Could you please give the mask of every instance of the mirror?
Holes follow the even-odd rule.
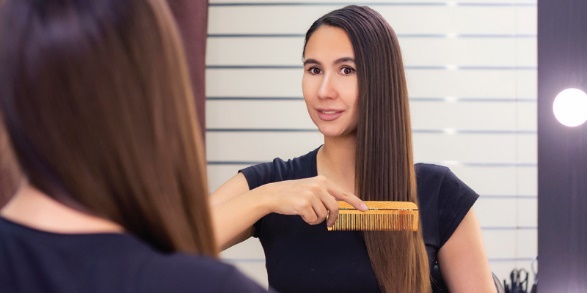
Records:
[[[408,79],[412,117],[415,161],[446,165],[464,181],[481,195],[475,206],[483,231],[486,249],[493,272],[501,279],[507,278],[511,269],[523,267],[530,271],[531,262],[537,254],[537,146],[536,98],[537,94],[536,1],[501,1],[497,3],[485,0],[439,1],[433,0],[422,3],[380,0],[368,3],[385,17],[397,33],[401,45]],[[318,4],[311,1],[296,2],[284,1],[256,2],[210,0],[207,57],[206,111],[208,168],[211,192],[243,167],[256,163],[271,161],[274,157],[293,158],[311,151],[322,143],[322,139],[307,114],[301,91],[303,36],[313,21],[325,13],[340,7],[340,2],[322,1]],[[263,252],[257,240],[251,239],[224,252],[223,257],[263,284],[267,284]]]

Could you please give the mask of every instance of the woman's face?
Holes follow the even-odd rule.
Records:
[[[303,94],[310,117],[323,135],[327,137],[348,135],[356,132],[358,120],[358,83],[352,45],[345,31],[339,28],[326,25],[321,25],[311,36],[306,45],[304,57],[304,73],[302,81]]]

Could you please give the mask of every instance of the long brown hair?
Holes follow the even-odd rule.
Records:
[[[329,13],[317,20],[308,31],[305,38],[306,44],[314,31],[323,25],[338,27],[346,32],[353,46],[357,69],[359,92],[359,118],[356,141],[355,178],[356,193],[364,200],[391,201],[410,201],[417,204],[416,176],[413,162],[411,128],[408,96],[403,63],[398,40],[392,28],[380,14],[368,7],[348,6]],[[383,292],[431,292],[429,266],[420,226],[418,232],[363,232],[372,267]]]
[[[16,192],[21,181],[19,170],[14,158],[1,120],[0,121],[0,209],[9,201]]]
[[[0,108],[17,160],[30,184],[66,205],[113,221],[159,250],[165,252],[180,251],[198,253],[215,257],[217,253],[209,212],[205,171],[205,159],[182,45],[169,9],[163,0],[58,0],[52,1],[6,0],[0,13]]]

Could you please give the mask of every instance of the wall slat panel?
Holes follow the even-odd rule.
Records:
[[[530,34],[535,33],[536,19],[532,17],[536,12],[536,6],[519,6],[514,9],[510,6],[463,6],[441,5],[409,5],[395,6],[382,5],[374,6],[390,23],[398,34],[510,34],[514,32],[522,34]],[[208,30],[210,34],[295,34],[305,33],[313,21],[334,8],[332,5],[289,6],[281,5],[277,6],[213,6],[209,8],[210,18]]]
[[[445,165],[482,196],[474,206],[482,228],[491,268],[499,278],[506,279],[513,267],[523,267],[530,271],[530,263],[537,253],[537,200],[536,99],[537,93],[536,0],[469,0],[453,1],[431,0],[423,1],[373,0],[367,2],[388,20],[398,35],[404,56],[410,97],[416,161]],[[275,157],[286,159],[307,153],[322,144],[322,138],[307,115],[301,92],[303,35],[314,19],[348,2],[332,0],[313,1],[261,0],[257,1],[231,0],[211,0],[209,12],[209,34],[207,50],[207,153],[210,190],[216,189],[239,170],[255,163],[271,161]],[[267,285],[263,252],[257,239],[251,239],[222,253],[222,257],[262,284]]]
[[[526,166],[522,167],[514,166],[484,166],[448,165],[452,171],[468,185],[478,193],[486,197],[503,197],[505,196],[536,197],[537,193],[536,171],[536,166]],[[208,166],[208,171],[210,186],[210,191],[214,191],[224,182],[233,176],[237,174],[238,170],[245,168],[251,164],[242,163],[240,164],[212,164]]]
[[[415,161],[450,163],[482,162],[490,164],[516,163],[535,164],[537,158],[529,156],[523,161],[518,159],[516,155],[518,153],[531,152],[535,143],[535,135],[529,135],[533,139],[519,139],[522,137],[508,134],[462,134],[448,135],[441,133],[417,133],[413,134]],[[322,135],[318,132],[207,132],[207,156],[209,161],[252,161],[256,162],[272,160],[274,157],[293,158],[313,149],[322,144]],[[517,153],[517,148],[523,150]]]
[[[513,38],[438,38],[404,37],[399,38],[405,63],[408,66],[444,66],[448,65],[467,66],[536,66],[536,38],[517,39]],[[302,36],[290,37],[215,37],[209,38],[207,46],[207,65],[301,65],[302,59],[301,55],[304,41]]]
[[[497,99],[504,98],[531,98],[535,100],[536,94],[536,70],[429,70],[407,69],[408,89],[411,97],[453,97]],[[208,97],[302,97],[301,82],[303,71],[300,65],[300,69],[208,69],[206,89]]]
[[[418,130],[438,130],[447,129],[477,131],[481,132],[522,130],[529,132],[536,132],[536,103],[521,102],[512,105],[512,102],[493,102],[489,101],[481,102],[456,102],[411,100],[412,128]],[[300,100],[266,101],[258,100],[254,101],[244,100],[208,100],[206,105],[208,114],[206,122],[208,129],[253,129],[257,128],[264,129],[317,129],[308,115],[304,101]],[[441,118],[443,119],[430,119],[431,117]],[[520,114],[525,116],[519,119]]]

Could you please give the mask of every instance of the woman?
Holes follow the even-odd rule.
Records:
[[[215,239],[209,215],[203,152],[183,53],[175,24],[163,0],[57,0],[51,1],[7,0],[0,7],[0,112],[16,157],[26,181],[0,213],[0,292],[258,292],[263,290],[232,267],[218,262]]]
[[[407,88],[399,45],[393,30],[379,14],[368,7],[349,6],[331,12],[317,20],[307,32],[303,55],[304,71],[302,89],[310,117],[324,136],[323,146],[303,156],[286,161],[277,159],[272,162],[246,168],[218,189],[212,198],[220,243],[225,247],[252,236],[259,237],[265,252],[270,286],[282,292],[429,292],[431,288],[429,272],[437,262],[451,292],[496,292],[484,250],[479,226],[472,207],[478,196],[445,167],[425,164],[413,165]],[[418,232],[326,232],[336,216],[335,198],[350,201],[356,208],[362,204],[350,192],[365,200],[409,201],[419,203],[421,227]],[[297,214],[302,218],[285,216]],[[329,212],[328,223],[323,222]]]

